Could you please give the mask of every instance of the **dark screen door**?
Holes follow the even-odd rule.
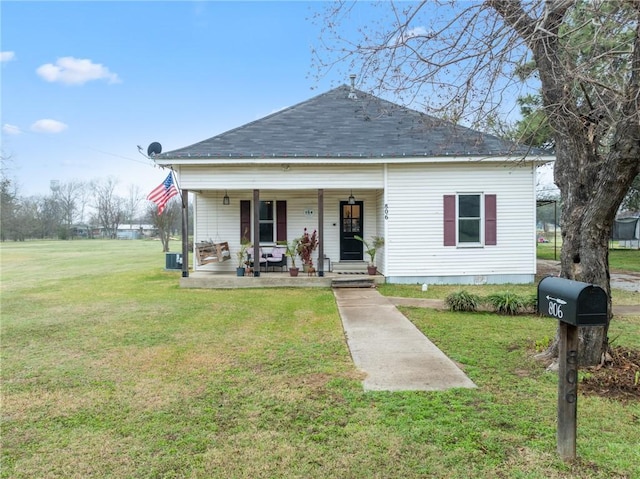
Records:
[[[363,225],[363,201],[357,201],[351,205],[344,201],[340,203],[340,223],[341,227],[340,244],[340,260],[349,261],[363,261],[363,245],[361,241],[354,239],[355,234],[362,237]]]

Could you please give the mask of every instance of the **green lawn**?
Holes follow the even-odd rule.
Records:
[[[462,314],[422,309],[404,309],[405,314],[467,372],[479,388],[443,392],[363,393],[361,379],[350,358],[332,293],[329,289],[233,290],[183,290],[178,287],[179,272],[163,271],[165,258],[157,241],[86,241],[7,243],[0,245],[1,286],[2,478],[586,478],[640,478],[640,405],[580,396],[578,411],[578,462],[566,465],[556,457],[555,429],[557,378],[531,359],[537,344],[554,335],[554,322],[531,316],[509,318],[488,314]],[[611,324],[617,344],[640,347],[640,317],[624,317]]]
[[[609,251],[609,265],[612,270],[623,271],[640,272],[640,250],[634,249],[623,249],[617,248],[617,241]],[[539,259],[560,260],[561,239],[558,237],[557,245],[554,245],[553,241],[549,243],[537,243],[537,256]]]

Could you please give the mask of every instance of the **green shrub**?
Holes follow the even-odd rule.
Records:
[[[543,336],[545,337],[539,339],[535,341],[534,347],[536,352],[540,353],[547,350],[551,344],[552,340],[553,339],[547,336]]]
[[[479,296],[463,290],[449,294],[445,299],[445,303],[450,311],[470,311],[468,312],[476,311],[481,302]]]
[[[537,313],[537,306],[538,298],[537,293],[534,293],[524,298],[524,308],[529,311]]]
[[[495,312],[499,314],[512,315],[518,314],[525,306],[527,302],[521,295],[507,291],[505,292],[500,292],[492,294],[486,297],[486,302],[493,307]]]

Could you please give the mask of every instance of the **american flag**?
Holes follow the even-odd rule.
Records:
[[[148,194],[147,199],[155,203],[158,208],[158,215],[161,215],[168,201],[174,196],[178,194],[178,191],[174,183],[172,173],[169,173],[165,180],[157,187]]]

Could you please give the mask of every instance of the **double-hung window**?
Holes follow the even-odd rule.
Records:
[[[260,201],[259,214],[259,233],[260,243],[270,243],[274,242],[274,229],[275,218],[274,211],[274,201]]]
[[[481,245],[482,221],[481,211],[482,201],[482,196],[479,194],[457,194],[457,231],[458,245]]]
[[[459,247],[497,245],[496,195],[490,194],[465,192],[454,195],[444,195],[444,246],[455,246]]]

